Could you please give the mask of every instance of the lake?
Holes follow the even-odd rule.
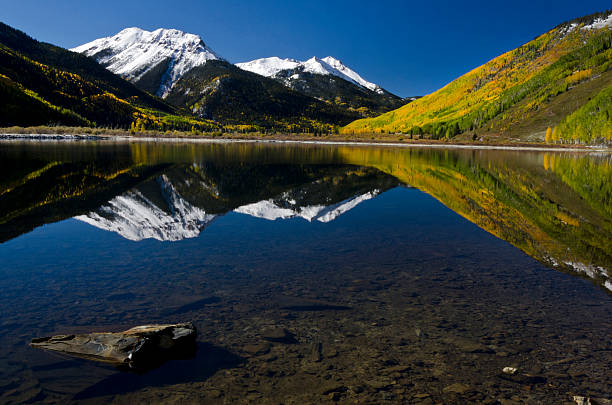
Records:
[[[82,141],[3,141],[0,150],[0,402],[169,403],[504,403],[571,403],[573,395],[610,398],[612,385],[612,158],[609,153],[549,152],[304,144]],[[111,366],[34,349],[28,345],[32,338],[50,335],[124,330],[138,325],[192,321],[198,329],[198,351],[194,358],[170,361],[147,373],[122,372]],[[514,374],[502,371],[506,366],[518,369]]]

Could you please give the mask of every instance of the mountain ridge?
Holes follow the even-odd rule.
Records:
[[[5,126],[19,125],[23,126],[42,125],[102,126],[114,128],[129,128],[131,124],[145,119],[156,124],[161,129],[177,129],[188,130],[194,127],[201,129],[218,129],[218,124],[193,119],[187,116],[182,116],[176,108],[129,83],[86,56],[46,43],[35,40],[24,33],[0,22],[0,99],[0,125]]]
[[[220,60],[214,60],[193,68],[178,81],[166,98],[166,101],[175,106],[185,108],[193,114],[203,119],[212,120],[229,125],[262,126],[302,132],[312,128],[316,131],[329,131],[333,126],[347,124],[360,116],[358,112],[345,109],[293,90],[272,79],[243,70],[227,62]]]
[[[355,71],[347,67],[339,59],[329,56],[324,58],[313,57],[305,61],[299,61],[295,59],[274,57],[262,58],[247,62],[236,64],[239,68],[273,79],[289,88],[312,97],[319,99],[356,112],[363,117],[372,117],[401,106],[413,100],[409,99],[403,99],[387,91],[378,85],[365,80]]]

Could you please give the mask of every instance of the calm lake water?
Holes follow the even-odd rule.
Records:
[[[612,398],[612,157],[608,154],[237,143],[172,143],[54,142],[0,142],[0,402],[175,403],[503,403],[564,403],[576,395]],[[146,374],[123,372],[109,366],[29,348],[31,338],[59,334],[124,330],[141,324],[193,321],[198,329],[198,352],[194,359],[171,361]],[[519,369],[514,376],[501,372],[505,366]]]

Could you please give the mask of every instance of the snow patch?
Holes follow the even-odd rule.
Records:
[[[600,276],[610,277],[605,268],[599,266],[595,266],[577,262],[566,261],[563,263],[571,268],[575,271],[580,272],[585,274],[591,278],[596,278]]]
[[[286,70],[291,70],[299,67],[302,62],[292,59],[282,59],[278,57],[270,57],[268,58],[263,58],[243,63],[237,63],[236,66],[240,68],[263,76],[270,77],[276,76],[280,72]]]
[[[239,68],[268,77],[276,77],[280,73],[287,70],[299,69],[307,73],[336,76],[363,87],[381,94],[384,92],[379,86],[364,79],[358,73],[344,65],[341,61],[333,57],[329,56],[321,59],[313,57],[305,61],[300,61],[293,59],[284,59],[277,57],[271,57],[258,59],[251,61],[236,64]],[[289,78],[294,80],[300,77],[298,75],[293,75]]]
[[[367,200],[371,199],[375,197],[379,194],[380,190],[375,190],[342,202],[339,204],[328,208],[326,212],[317,219],[318,221],[327,223],[337,218],[337,217],[354,208],[358,205]]]
[[[588,30],[597,29],[601,29],[607,27],[612,26],[612,14],[611,14],[606,17],[601,17],[597,19],[592,23],[588,25],[585,25],[582,29]]]

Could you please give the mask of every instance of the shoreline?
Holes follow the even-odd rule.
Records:
[[[23,141],[105,141],[138,142],[213,143],[255,143],[278,144],[324,145],[337,146],[365,146],[413,148],[464,149],[487,150],[545,151],[551,152],[589,152],[612,153],[612,147],[601,145],[554,145],[522,143],[513,144],[509,143],[476,143],[442,142],[429,140],[413,141],[366,140],[350,139],[345,140],[333,139],[299,139],[287,136],[272,136],[268,138],[254,137],[239,137],[227,136],[223,137],[201,136],[196,137],[188,136],[107,135],[97,134],[19,134],[1,133],[0,142]]]

